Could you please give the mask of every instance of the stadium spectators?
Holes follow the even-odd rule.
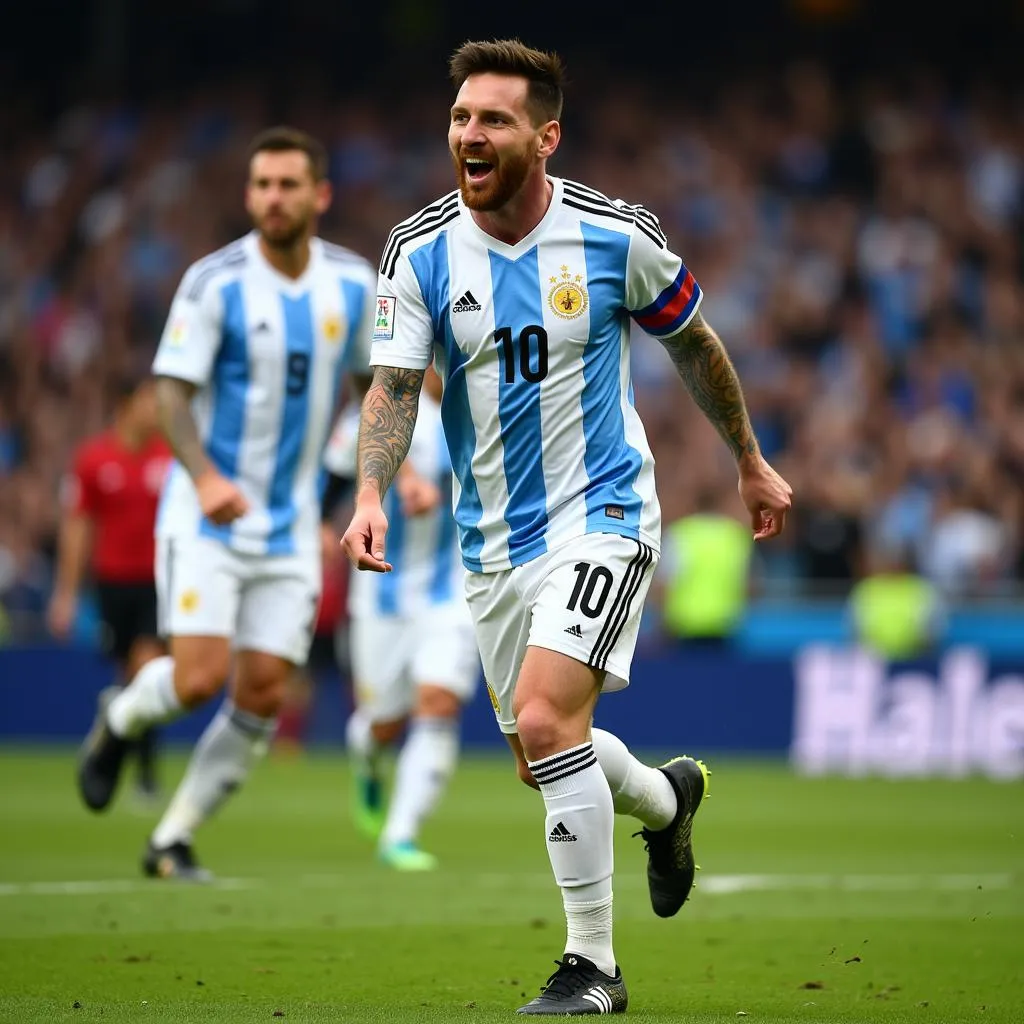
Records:
[[[698,102],[656,94],[654,82],[587,79],[570,146],[554,160],[553,173],[588,181],[613,196],[650,204],[705,289],[708,315],[734,356],[766,454],[793,485],[797,498],[790,538],[756,556],[754,573],[792,588],[807,580],[829,582],[842,594],[864,571],[864,550],[912,544],[925,574],[952,596],[1006,593],[1024,577],[1024,279],[1024,121],[1010,94],[978,85],[955,93],[935,74],[897,80],[874,74],[840,91],[822,66],[806,62],[746,80],[727,75]],[[435,127],[449,105],[443,83],[385,114],[368,95],[330,99],[301,91],[271,107],[269,93],[251,82],[201,90],[139,108],[129,97],[70,108],[54,124],[20,120],[0,171],[0,599],[18,636],[40,630],[51,585],[58,484],[75,443],[106,421],[106,384],[149,363],[176,282],[187,263],[246,229],[242,202],[225,203],[244,175],[245,141],[267,123],[291,119],[330,140],[337,201],[321,226],[324,236],[371,254],[380,252],[389,227],[450,187],[451,171]],[[740,511],[729,457],[692,403],[684,400],[660,346],[641,342],[635,349],[636,395],[656,458],[666,523],[689,514],[701,490],[718,489]]]

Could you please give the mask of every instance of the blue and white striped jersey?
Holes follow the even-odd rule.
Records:
[[[153,365],[153,373],[187,380],[198,386],[192,409],[208,456],[220,472],[237,483],[251,505],[248,514],[225,527],[202,518],[194,486],[185,470],[176,463],[167,477],[157,522],[157,534],[168,537],[211,536],[244,553],[278,555],[318,549],[319,499],[318,488],[322,452],[336,409],[339,390],[346,369],[366,374],[376,290],[376,272],[369,262],[348,250],[313,238],[309,266],[295,281],[277,272],[262,256],[255,231],[190,266],[179,285]]]
[[[515,245],[504,244],[479,228],[455,191],[395,227],[381,260],[371,364],[422,369],[435,357],[445,382],[442,416],[457,480],[455,506],[464,564],[470,571],[498,571],[523,563],[575,537],[592,532],[618,533],[660,548],[660,510],[655,489],[653,458],[633,400],[629,358],[630,318],[649,333],[662,338],[682,330],[698,308],[702,291],[679,257],[670,250],[656,218],[644,208],[614,201],[583,185],[550,177],[554,191],[548,211],[530,235]]]
[[[437,485],[441,492],[441,503],[434,511],[416,516],[406,516],[402,511],[397,486],[392,486],[384,497],[384,509],[390,523],[386,541],[387,559],[394,568],[387,574],[353,570],[350,578],[349,607],[352,614],[412,616],[425,605],[464,604],[465,570],[460,559],[459,542],[452,510],[453,474],[442,423],[440,405],[423,390],[420,397],[418,417],[411,442],[408,458],[417,474]],[[329,440],[324,459],[326,468],[337,475],[354,478],[360,409],[354,406],[343,412]]]

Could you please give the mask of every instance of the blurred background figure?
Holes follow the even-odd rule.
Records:
[[[703,488],[698,494],[695,511],[667,524],[663,535],[662,558],[657,573],[660,578],[655,588],[656,601],[660,602],[664,632],[685,644],[725,645],[733,638],[747,607],[753,539],[750,527],[735,514],[734,501],[728,499],[731,491],[721,492]]]
[[[409,455],[385,498],[391,571],[385,574],[350,570],[348,622],[338,641],[339,660],[351,676],[354,706],[346,724],[345,741],[352,770],[352,817],[358,831],[376,842],[379,860],[397,871],[434,871],[438,858],[418,845],[421,828],[438,804],[458,763],[461,712],[476,690],[480,664],[470,613],[464,597],[465,577],[453,509],[451,461],[441,422],[442,380],[431,366],[425,376]],[[338,496],[353,489],[360,410],[358,402],[343,413],[328,445],[324,461],[331,475],[328,492]],[[385,795],[384,758],[388,751],[398,747],[391,794]],[[328,516],[337,509],[326,501],[324,511]]]
[[[64,480],[54,587],[46,618],[54,637],[66,641],[74,632],[83,590],[92,590],[98,605],[102,649],[117,665],[118,685],[125,685],[148,662],[167,653],[159,634],[155,582],[155,525],[159,496],[173,454],[159,431],[154,382],[149,376],[141,380],[125,376],[119,383],[112,426],[78,445]],[[150,802],[158,796],[156,765],[157,731],[148,728],[132,743],[137,760],[137,789]]]
[[[870,556],[866,574],[852,588],[849,600],[849,610],[853,640],[887,661],[901,661],[923,656],[933,651],[942,638],[945,622],[945,615],[939,587],[914,569],[914,560],[907,548],[880,548]]]

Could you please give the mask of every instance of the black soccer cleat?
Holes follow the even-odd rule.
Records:
[[[183,842],[177,842],[163,848],[157,848],[149,841],[143,857],[142,865],[143,871],[148,877],[176,880],[193,883],[210,883],[213,879],[213,873],[197,864],[192,846]]]
[[[94,811],[104,811],[111,802],[116,791],[126,757],[132,748],[132,741],[116,736],[110,729],[107,718],[107,710],[110,702],[119,690],[115,687],[108,687],[99,694],[97,713],[91,730],[82,747],[77,775],[78,787],[82,799],[88,808]]]
[[[656,915],[663,918],[673,917],[687,900],[693,886],[696,867],[692,847],[692,830],[693,818],[708,788],[708,771],[703,762],[684,756],[672,760],[658,768],[666,775],[676,792],[678,805],[674,819],[666,828],[656,831],[645,828],[635,834],[643,837],[648,855],[648,880],[651,903]]]
[[[557,960],[558,970],[550,977],[539,995],[516,1012],[522,1015],[540,1015],[563,1016],[620,1013],[626,1012],[628,998],[621,972],[617,967],[614,978],[602,972],[589,960],[577,954],[565,954],[562,960]]]

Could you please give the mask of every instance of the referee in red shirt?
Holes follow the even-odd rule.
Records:
[[[65,480],[55,587],[48,610],[48,624],[54,636],[65,639],[74,625],[80,592],[89,566],[99,607],[104,650],[116,662],[122,682],[133,678],[144,663],[166,653],[158,632],[154,575],[155,550],[154,529],[160,491],[173,454],[160,433],[153,380],[122,382],[111,427],[79,445]],[[139,790],[148,797],[156,794],[155,736],[150,730],[137,743]]]

